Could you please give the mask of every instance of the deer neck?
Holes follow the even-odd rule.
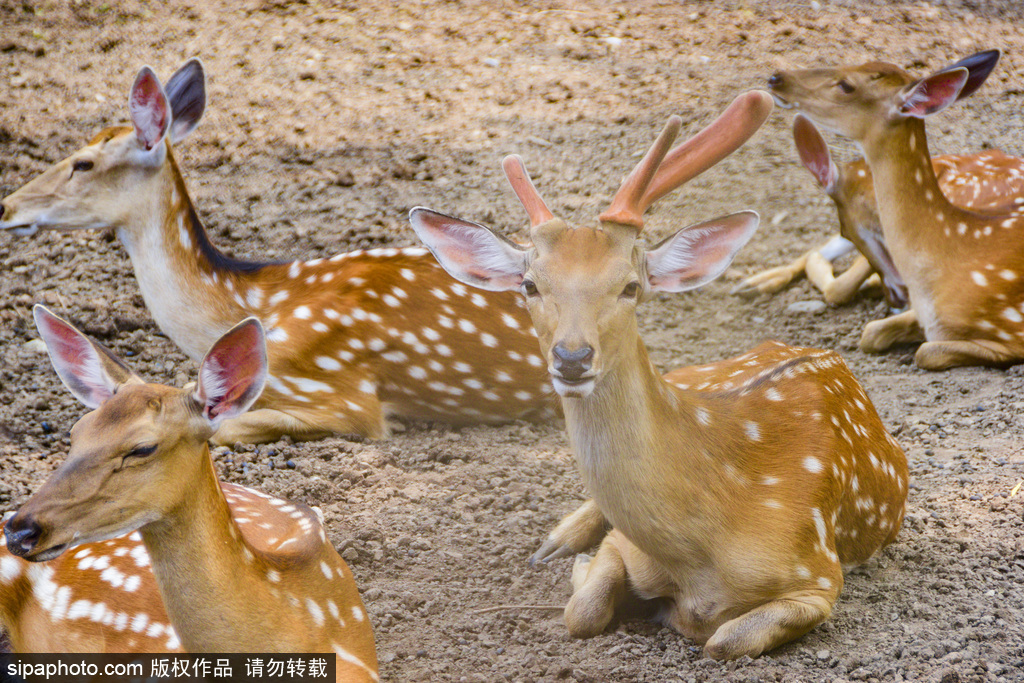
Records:
[[[211,244],[196,211],[172,154],[168,151],[167,160],[152,182],[152,188],[139,188],[137,204],[116,230],[128,253],[146,305],[161,329],[194,360],[200,360],[215,341],[235,323],[247,315],[240,292],[245,290],[245,281],[263,265],[242,262],[226,257]]]
[[[636,342],[625,344],[619,362],[604,374],[590,395],[583,399],[562,399],[569,438],[585,484],[608,519],[635,543],[656,556],[677,557],[679,552],[700,556],[699,534],[667,532],[686,526],[686,520],[694,521],[694,529],[704,528],[699,522],[703,509],[714,509],[705,501],[716,490],[714,469],[698,429],[695,416],[701,407],[688,404],[672,386],[662,378],[651,362],[643,342],[637,334]],[[635,514],[638,505],[643,508],[645,514]]]
[[[866,159],[873,175],[876,198],[884,236],[896,267],[900,273],[910,277],[906,283],[911,287],[911,280],[919,281],[931,268],[928,250],[948,241],[948,230],[962,222],[964,212],[949,203],[939,186],[929,154],[924,120],[909,117],[866,139],[862,144]]]
[[[203,444],[203,470],[191,485],[187,499],[160,520],[142,527],[140,531],[153,565],[153,570],[170,619],[187,652],[223,652],[262,649],[249,628],[239,628],[240,624],[259,624],[266,621],[259,608],[272,603],[264,578],[256,569],[255,555],[243,538],[233,518],[216,476],[207,446]]]

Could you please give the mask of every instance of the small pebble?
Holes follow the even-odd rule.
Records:
[[[42,340],[37,338],[38,339],[33,339],[23,344],[22,348],[26,351],[34,353],[46,353],[47,349],[45,344]]]
[[[789,304],[785,309],[787,313],[796,314],[818,314],[824,312],[828,306],[823,301],[817,300],[807,300],[805,301],[799,301]]]

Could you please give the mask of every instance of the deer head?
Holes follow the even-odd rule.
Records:
[[[159,187],[155,183],[169,156],[169,145],[185,138],[199,122],[205,109],[205,77],[202,63],[194,57],[180,68],[164,87],[149,66],[139,71],[129,95],[128,106],[131,125],[106,128],[94,137],[87,146],[54,165],[0,203],[0,229],[12,230],[16,235],[30,235],[43,228],[65,230],[116,227],[129,223],[126,213],[131,210],[123,197],[133,197]]]
[[[36,323],[58,375],[70,391],[92,411],[79,420],[71,432],[71,447],[67,459],[5,526],[8,550],[34,562],[52,559],[74,545],[115,537],[164,518],[176,509],[203,468],[211,467],[206,442],[222,420],[244,413],[261,393],[266,376],[266,355],[263,328],[255,318],[245,320],[230,330],[212,347],[200,366],[198,383],[193,391],[146,383],[104,347],[92,341],[68,323],[38,304],[34,310]]]
[[[755,212],[743,212],[684,228],[649,250],[638,244],[644,212],[654,201],[729,155],[753,134],[772,110],[769,95],[755,91],[740,96],[716,121],[692,139],[670,151],[682,121],[673,116],[651,149],[623,183],[608,209],[600,217],[600,227],[571,228],[547,209],[518,157],[508,157],[503,164],[508,180],[530,216],[532,247],[520,247],[486,227],[421,208],[412,209],[410,219],[416,231],[452,277],[486,290],[519,290],[526,299],[556,391],[563,397],[584,397],[590,394],[603,376],[634,351],[639,342],[634,307],[658,291],[682,291],[699,287],[723,272],[741,246],[751,237],[759,221]]]
[[[785,108],[797,108],[816,122],[844,136],[860,141],[878,134],[874,126],[890,126],[908,118],[924,118],[975,92],[985,81],[994,68],[1000,56],[999,50],[991,50],[970,56],[923,78],[915,78],[897,66],[882,62],[873,62],[857,66],[777,72],[769,78],[769,86],[777,104]]]

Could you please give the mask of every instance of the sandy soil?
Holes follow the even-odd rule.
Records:
[[[312,258],[364,246],[414,244],[406,212],[418,203],[517,232],[526,221],[499,173],[501,155],[520,152],[555,212],[572,221],[592,220],[670,113],[679,113],[691,132],[708,121],[740,90],[760,86],[775,67],[883,59],[923,72],[980,49],[999,47],[1006,53],[996,73],[977,95],[938,117],[930,128],[933,153],[995,148],[1024,155],[1024,40],[1016,1],[924,3],[579,3],[551,6],[539,3],[343,2],[217,1],[195,8],[183,2],[0,2],[0,195],[8,193],[86,141],[100,127],[126,119],[125,98],[137,68],[150,63],[164,78],[192,54],[202,56],[210,76],[208,117],[177,153],[213,241],[236,256]],[[855,348],[862,324],[885,313],[878,297],[815,314],[786,312],[793,302],[820,299],[805,281],[773,298],[746,301],[728,294],[732,281],[795,256],[835,230],[834,211],[795,159],[787,115],[780,112],[738,153],[657,207],[649,223],[652,241],[685,223],[748,207],[762,213],[762,227],[725,279],[693,294],[661,296],[641,310],[641,325],[656,362],[665,369],[739,354],[764,338],[837,349],[857,374],[908,454],[913,480],[905,529],[877,560],[851,574],[831,620],[799,640],[757,660],[716,664],[676,633],[633,618],[587,642],[568,639],[558,611],[517,608],[478,614],[495,605],[561,605],[568,598],[571,559],[531,570],[525,561],[555,522],[585,497],[561,425],[454,429],[417,423],[387,442],[334,438],[314,444],[249,446],[215,452],[222,477],[323,507],[333,541],[352,565],[375,625],[383,678],[396,681],[832,681],[837,680],[1024,681],[1024,494],[1009,495],[1024,473],[1024,370],[970,369],[928,375],[912,366],[906,349],[873,358]],[[64,457],[69,427],[84,411],[59,384],[45,357],[22,346],[34,336],[29,307],[44,301],[123,355],[149,380],[182,385],[196,369],[159,331],[144,308],[126,254],[112,233],[82,233],[0,237],[0,510],[15,509]]]

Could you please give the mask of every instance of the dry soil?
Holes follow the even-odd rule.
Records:
[[[187,2],[0,0],[0,196],[8,193],[81,145],[100,127],[126,120],[126,93],[139,66],[149,63],[165,78],[189,56],[201,55],[210,76],[206,119],[177,153],[214,243],[238,257],[314,258],[360,247],[416,243],[405,217],[409,208],[422,204],[523,235],[525,219],[500,174],[499,159],[510,152],[522,154],[554,212],[574,222],[593,219],[670,113],[680,114],[688,131],[707,123],[738,91],[760,86],[778,66],[846,63],[881,58],[923,73],[978,50],[999,47],[1006,53],[993,77],[975,96],[936,117],[929,129],[933,153],[995,148],[1024,155],[1024,38],[1017,0],[929,3],[783,2],[352,2],[259,0]],[[777,112],[747,146],[657,207],[648,223],[652,242],[677,226],[739,209],[759,210],[763,226],[726,277],[694,293],[659,297],[641,309],[641,328],[659,366],[665,369],[739,354],[765,338],[840,351],[909,455],[912,478],[906,523],[897,541],[866,567],[852,572],[831,620],[804,637],[756,660],[717,664],[677,633],[634,618],[591,640],[570,640],[558,612],[520,606],[565,604],[571,559],[532,569],[525,562],[549,529],[585,497],[561,424],[459,429],[417,423],[385,442],[334,438],[311,444],[279,443],[215,451],[222,478],[319,505],[325,512],[331,538],[353,567],[375,626],[383,679],[395,681],[1024,681],[1024,494],[1010,495],[1024,474],[1024,370],[967,369],[927,374],[910,364],[909,348],[869,357],[855,346],[862,324],[886,313],[880,298],[865,295],[849,306],[812,313],[788,312],[793,302],[821,299],[804,280],[773,298],[741,300],[728,293],[736,279],[792,258],[836,230],[834,210],[795,159],[787,113]],[[44,356],[23,346],[35,336],[29,307],[44,301],[119,353],[149,380],[183,385],[196,369],[156,327],[141,300],[126,253],[109,231],[0,238],[0,511],[15,509],[64,457],[70,427],[85,410],[62,388]],[[843,159],[855,153],[850,143],[835,142]]]

